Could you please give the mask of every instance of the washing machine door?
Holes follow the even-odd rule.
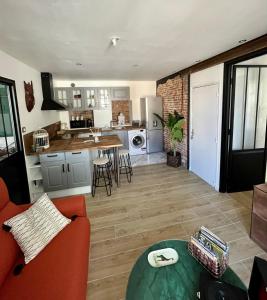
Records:
[[[132,147],[136,149],[142,148],[144,146],[145,142],[145,140],[143,136],[141,135],[137,135],[133,137],[131,141]]]

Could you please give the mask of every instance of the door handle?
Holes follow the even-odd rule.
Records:
[[[57,157],[59,155],[56,154],[54,155],[48,155],[46,156],[50,158],[53,157]]]
[[[62,164],[62,172],[65,173],[65,166],[66,165]]]
[[[191,133],[190,139],[193,139],[194,137],[194,130],[192,128]]]
[[[81,152],[72,152],[72,155],[79,154],[81,154]]]
[[[67,162],[67,171],[70,172],[69,162],[68,164]]]

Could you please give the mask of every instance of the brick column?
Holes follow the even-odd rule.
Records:
[[[167,80],[167,83],[161,84],[157,87],[157,95],[162,97],[163,101],[163,116],[165,120],[168,118],[168,114],[173,113],[175,109],[185,117],[185,121],[184,137],[182,142],[178,144],[177,149],[182,155],[182,165],[185,166],[187,165],[187,147],[188,149],[187,140],[187,125],[189,91],[188,90],[188,84],[189,76],[185,75],[181,76],[179,75],[172,79]],[[165,151],[170,151],[170,139],[168,129],[165,128],[164,133],[164,147]]]

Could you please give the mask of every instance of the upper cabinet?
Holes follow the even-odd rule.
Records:
[[[97,96],[98,101],[97,109],[104,110],[112,109],[111,108],[111,89],[109,88],[98,88],[98,98]]]
[[[59,88],[54,88],[55,100],[61,104],[62,104],[68,108],[70,108],[70,102],[69,102],[71,95],[71,88],[65,87]]]
[[[73,110],[83,110],[84,108],[84,99],[82,99],[82,96],[83,88],[71,88],[71,92],[70,105]]]
[[[98,110],[111,110],[111,100],[130,100],[130,91],[129,87],[73,87],[58,87],[54,88],[55,100],[64,105],[67,110],[72,110],[76,111],[97,109]]]
[[[95,88],[85,87],[83,92],[84,106],[85,106],[84,108],[85,110],[90,109],[95,109],[97,104],[97,88]]]
[[[112,100],[129,100],[130,98],[130,88],[128,87],[113,87],[112,90]]]

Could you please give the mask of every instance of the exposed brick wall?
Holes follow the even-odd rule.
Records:
[[[118,120],[118,116],[121,111],[124,114],[125,118],[125,123],[129,123],[130,121],[130,100],[115,100],[117,101],[112,101],[112,119],[113,121],[117,121]]]
[[[175,109],[185,117],[186,122],[184,128],[184,137],[182,142],[178,144],[177,149],[182,155],[182,165],[187,166],[187,147],[188,149],[187,140],[187,136],[188,134],[187,129],[187,125],[189,91],[188,90],[188,84],[189,76],[185,75],[181,76],[179,74],[176,78],[170,79],[164,84],[160,84],[157,88],[157,95],[162,97],[163,101],[163,116],[166,121],[169,113],[173,113]],[[166,151],[170,150],[170,139],[168,129],[165,128],[164,133],[164,148]]]

